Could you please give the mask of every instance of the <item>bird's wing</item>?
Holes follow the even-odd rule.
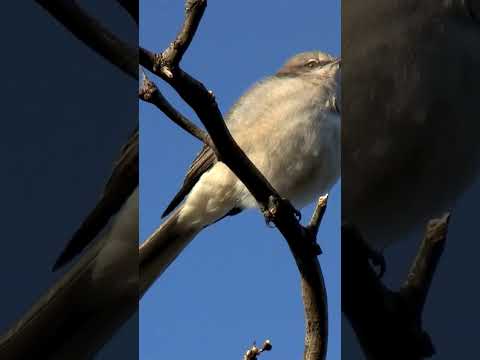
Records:
[[[137,128],[127,143],[122,149],[120,158],[117,160],[112,173],[97,204],[74,234],[54,264],[53,271],[67,263],[84,249],[87,245],[91,243],[95,238],[107,224],[111,218],[121,207],[128,198],[138,186],[139,168],[139,134]]]
[[[217,158],[213,150],[209,147],[205,145],[201,150],[197,156],[192,163],[184,179],[182,187],[171,201],[162,215],[163,218],[170,213],[174,209],[179,205],[197,182],[202,175],[207,171],[217,162]]]

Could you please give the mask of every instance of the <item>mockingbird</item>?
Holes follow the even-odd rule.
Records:
[[[245,153],[279,193],[299,208],[311,202],[318,196],[327,192],[337,180],[340,174],[340,60],[322,52],[306,52],[294,56],[274,75],[259,82],[243,95],[227,114],[226,123],[233,137]],[[193,162],[179,191],[168,206],[164,215],[170,215],[154,234],[140,246],[140,293],[145,292],[152,283],[202,229],[226,216],[237,214],[244,209],[256,207],[256,202],[247,189],[225,164],[218,161],[210,148],[204,147]]]

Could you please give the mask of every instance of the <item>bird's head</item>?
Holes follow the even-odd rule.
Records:
[[[326,53],[318,51],[311,51],[298,54],[290,58],[276,74],[276,78],[302,78],[311,83],[330,88],[333,93],[336,111],[340,112],[341,104],[341,70],[340,72],[341,63],[340,59]]]
[[[327,77],[332,78],[336,77],[339,72],[341,63],[340,59],[323,52],[317,51],[312,51],[308,52],[304,52],[296,55],[289,59],[277,73],[276,75],[280,77],[294,77],[299,76],[324,78]]]

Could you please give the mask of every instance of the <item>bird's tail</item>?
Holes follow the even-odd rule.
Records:
[[[139,290],[139,296],[141,297],[153,283],[177,257],[182,251],[193,239],[202,228],[189,226],[180,221],[179,215],[182,208],[180,207],[175,210],[159,228],[140,246],[139,253],[139,275],[140,279]]]

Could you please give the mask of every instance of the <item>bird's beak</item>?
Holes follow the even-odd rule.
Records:
[[[338,65],[339,69],[341,66],[341,58],[339,58],[335,59],[332,63],[332,65]]]

